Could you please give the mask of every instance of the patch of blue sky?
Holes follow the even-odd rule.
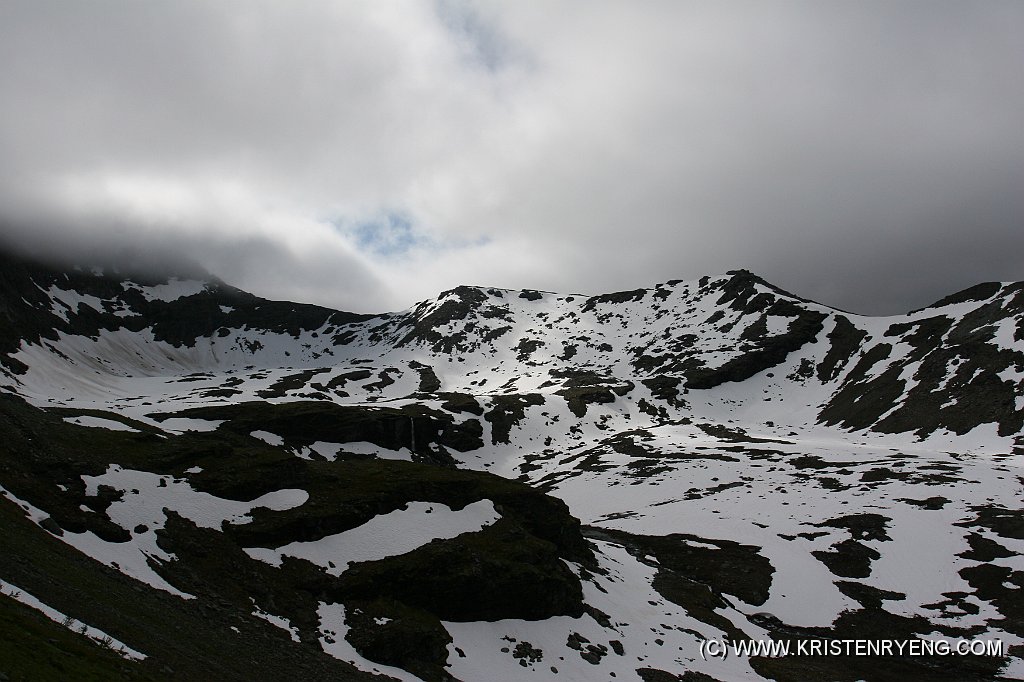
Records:
[[[431,247],[431,240],[425,235],[414,230],[411,220],[401,214],[387,213],[379,219],[359,223],[347,231],[353,239],[360,250],[384,257],[402,255],[419,248]]]
[[[497,28],[486,21],[474,7],[464,0],[435,0],[435,10],[444,25],[464,49],[472,62],[488,71],[495,72],[512,62],[513,52],[508,41]]]
[[[336,219],[329,221],[337,230],[351,239],[358,250],[376,257],[388,259],[400,258],[416,252],[433,252],[485,245],[491,240],[487,237],[470,240],[438,239],[415,225],[411,218],[401,212],[385,212],[378,217],[353,222],[343,219]]]

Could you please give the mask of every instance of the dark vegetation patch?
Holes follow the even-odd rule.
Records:
[[[995,541],[980,534],[971,532],[967,537],[968,544],[970,549],[957,555],[963,558],[975,561],[984,562],[990,562],[996,559],[1012,557],[1014,553]]]
[[[497,395],[491,396],[491,407],[484,416],[485,420],[491,423],[492,429],[492,444],[508,444],[512,427],[518,425],[525,417],[526,408],[533,406],[539,406],[544,404],[544,397],[539,394],[516,394],[514,395]]]
[[[229,398],[237,395],[241,395],[242,392],[236,389],[228,388],[217,388],[204,391],[201,393],[202,397],[219,398]]]
[[[578,452],[559,460],[560,467],[531,483],[534,487],[545,492],[554,490],[561,482],[587,472],[594,473],[608,471],[618,468],[618,464],[607,461],[608,448],[604,443]]]
[[[101,410],[92,409],[55,407],[46,409],[48,413],[65,418],[71,418],[85,416],[90,416],[108,420],[120,423],[147,434],[162,434],[161,430],[147,423],[136,420],[126,416]]]
[[[401,408],[342,405],[324,401],[299,401],[275,404],[256,401],[226,405],[193,408],[174,413],[153,414],[153,418],[159,421],[174,417],[185,417],[212,420],[226,420],[219,428],[242,436],[261,429],[281,436],[289,447],[309,446],[318,441],[335,443],[368,442],[390,450],[410,449],[416,459],[444,464],[453,464],[447,448],[463,451],[482,447],[482,427],[475,419],[459,423],[451,414],[417,405],[408,405]]]
[[[202,292],[172,301],[148,300],[136,289],[122,287],[125,274],[117,273],[97,275],[85,270],[62,271],[41,263],[0,253],[0,362],[16,373],[26,368],[7,356],[17,350],[21,342],[38,343],[44,339],[56,341],[60,333],[96,338],[102,331],[152,329],[155,339],[179,347],[193,347],[199,338],[211,338],[224,328],[287,334],[297,338],[301,333],[331,325],[342,328],[373,316],[340,312],[313,305],[265,300],[211,279]],[[51,311],[51,300],[44,291],[54,287],[102,299],[103,311],[84,304],[67,312],[67,321]],[[166,278],[133,274],[133,280],[140,285],[149,286],[166,283]],[[124,316],[114,314],[123,307],[134,314]]]
[[[323,387],[327,391],[342,391],[349,381],[359,381],[367,379],[372,376],[372,371],[365,369],[361,369],[343,373],[331,378]]]
[[[849,531],[854,540],[870,540],[891,541],[885,530],[892,519],[879,514],[867,513],[859,513],[838,517],[814,525],[821,527],[845,529]]]
[[[872,428],[883,433],[914,432],[922,438],[942,428],[961,435],[981,424],[996,422],[1000,436],[1011,435],[1024,428],[1024,413],[1016,409],[1016,398],[1024,388],[1021,383],[999,376],[1007,369],[1024,368],[1024,353],[995,345],[995,327],[1009,317],[1020,313],[1004,305],[1004,299],[981,304],[956,320],[943,315],[892,325],[885,335],[911,345],[912,350],[907,357],[897,359],[872,378],[867,379],[867,371],[888,357],[892,349],[888,343],[878,343],[864,354],[819,416],[825,423],[856,429]],[[900,374],[909,363],[920,363],[912,376],[913,382],[908,389]],[[991,296],[975,299],[971,293],[964,300],[984,300]]]
[[[622,546],[639,560],[658,568],[652,586],[665,599],[684,608],[690,616],[724,632],[732,639],[747,639],[747,636],[717,610],[731,606],[722,593],[732,594],[750,603],[761,605],[767,598],[774,569],[766,559],[758,553],[758,548],[728,541],[712,540],[681,534],[665,536],[648,536],[631,534],[621,531],[588,526],[583,530],[588,537],[613,542]],[[704,546],[704,543],[715,544],[715,549]],[[702,544],[689,544],[688,539]]]
[[[828,425],[842,425],[852,429],[867,429],[878,421],[903,395],[904,383],[899,377],[901,372],[900,367],[889,367],[874,378],[867,379],[868,372],[891,355],[892,347],[889,343],[879,343],[862,353],[854,368],[847,374],[838,391],[820,413],[819,418]]]
[[[865,578],[870,576],[871,570],[871,562],[881,557],[879,552],[853,539],[847,539],[833,545],[829,550],[821,550],[810,552],[813,556],[821,561],[834,575],[853,578]]]
[[[804,532],[793,535],[787,534],[777,534],[782,538],[788,541],[792,541],[799,537],[800,538],[811,540],[827,535],[827,532],[822,531],[820,532]]]
[[[192,374],[186,375],[178,379],[172,380],[172,383],[186,383],[203,381],[208,380],[213,378],[213,375],[206,373],[194,373]]]
[[[437,397],[443,399],[441,406],[444,410],[454,413],[470,413],[478,416],[482,416],[484,412],[483,408],[472,394],[458,393],[439,393]]]
[[[480,340],[481,344],[491,344],[495,340],[512,330],[512,326],[502,326],[484,330],[480,335]]]
[[[697,671],[686,671],[679,675],[655,668],[640,668],[635,670],[643,682],[721,682],[718,679]]]
[[[619,292],[595,296],[587,299],[581,310],[582,313],[591,312],[599,305],[612,305],[641,301],[648,290],[642,289],[636,290]]]
[[[636,347],[632,349],[633,355],[632,366],[640,373],[657,373],[663,375],[685,375],[690,372],[699,372],[706,366],[699,356],[699,351],[693,350],[670,351],[652,350],[648,347]]]
[[[286,557],[279,569],[251,559],[238,548],[248,544],[247,539],[199,528],[177,516],[169,519],[166,531],[160,532],[162,546],[180,559],[159,571],[174,584],[204,599],[242,602],[251,594],[264,609],[288,617],[305,641],[316,641],[318,622],[315,611],[319,602],[345,604],[347,623],[354,627],[347,639],[371,661],[398,666],[431,679],[443,679],[449,637],[440,620],[498,620],[506,618],[545,618],[557,615],[582,615],[582,591],[578,580],[560,559],[558,546],[529,533],[517,520],[513,509],[509,515],[481,531],[432,542],[406,554],[354,565],[339,576],[332,576],[307,561]]]
[[[494,480],[499,490],[481,490],[470,476],[453,481],[435,480],[435,474],[451,470],[417,465],[366,472],[362,466],[345,466],[339,477],[325,480],[325,490],[311,489],[311,500],[282,519],[266,510],[256,516],[254,529],[238,525],[239,534],[204,530],[181,520],[170,519],[160,545],[180,558],[160,573],[191,593],[240,600],[250,593],[269,610],[286,616],[311,639],[316,637],[316,602],[345,603],[347,612],[355,615],[355,630],[348,639],[369,659],[442,679],[448,637],[440,620],[498,620],[506,618],[537,618],[582,614],[582,594],[578,579],[567,569],[560,556],[593,563],[576,523],[576,538],[569,538],[559,526],[558,502],[529,491],[530,495],[556,504],[530,509],[531,501],[510,500],[503,484]],[[485,493],[494,499],[504,518],[480,531],[430,543],[406,554],[357,564],[335,578],[307,561],[286,557],[280,569],[250,559],[237,548],[269,540],[274,545],[335,532],[359,522],[370,513],[401,506],[403,494],[418,499],[442,497],[451,508],[460,508],[466,499]],[[360,473],[379,473],[375,481]],[[371,619],[393,619],[382,625]],[[389,483],[398,479],[398,491]],[[574,547],[566,554],[560,546]],[[354,613],[363,609],[367,618]]]
[[[722,304],[732,302],[730,306],[745,313],[756,312],[760,303],[752,298],[756,295],[761,295],[765,292],[756,292],[755,285],[767,289],[777,297],[808,303],[812,301],[795,295],[768,282],[762,278],[744,269],[738,269],[726,273],[730,278],[717,283],[719,288],[723,293],[717,303]],[[707,286],[702,277],[701,282],[702,288]]]
[[[919,500],[903,498],[897,500],[909,505],[929,510],[941,510],[946,504],[950,503],[950,500],[941,496],[933,496],[928,498]]]
[[[429,682],[451,680],[444,667],[447,662],[447,647],[453,640],[437,617],[423,610],[412,608],[391,598],[379,598],[369,601],[349,601],[347,605],[346,622],[350,629],[345,638],[361,656],[378,663],[406,670]]]
[[[626,464],[623,474],[624,475],[634,479],[649,479],[659,475],[673,471],[676,467],[658,459],[634,459]]]
[[[400,509],[410,500],[441,503],[457,510],[483,499],[492,500],[504,519],[514,521],[529,533],[556,546],[564,557],[581,562],[590,562],[591,553],[580,535],[579,523],[568,514],[567,507],[559,500],[534,492],[524,485],[488,474],[399,461],[381,460],[342,462],[318,462],[283,458],[277,461],[268,459],[262,470],[241,477],[229,471],[205,472],[194,477],[193,486],[221,497],[250,499],[282,487],[303,487],[311,496],[304,505],[288,511],[254,510],[251,523],[225,528],[239,545],[273,547],[292,541],[310,541],[357,527],[376,516]],[[278,479],[265,479],[258,474],[275,473]],[[317,485],[313,486],[306,480],[314,477]]]
[[[952,468],[948,473],[936,466],[929,467],[925,466],[917,470],[901,468],[897,466],[892,468],[879,466],[875,466],[861,474],[860,482],[867,484],[871,487],[876,487],[884,484],[888,481],[902,481],[915,484],[934,485],[955,484],[960,480],[954,475],[960,471],[956,468]],[[929,469],[940,469],[941,472],[925,471]]]
[[[988,656],[843,656],[791,656],[773,658],[761,657],[750,659],[750,664],[759,675],[783,682],[802,682],[806,680],[825,680],[845,682],[868,680],[883,682],[977,682],[1001,679],[997,672],[1006,664],[1007,658]],[[937,632],[950,638],[980,636],[981,629],[961,629],[935,624],[921,616],[906,617],[892,614],[875,605],[875,601],[886,601],[893,595],[863,587],[851,588],[848,582],[841,588],[871,605],[857,610],[844,612],[828,627],[800,627],[785,624],[770,614],[757,614],[750,619],[767,630],[774,641],[789,640],[794,651],[798,640],[820,639],[841,644],[841,640],[894,640],[905,641],[919,639],[934,640]]]
[[[121,491],[100,489],[98,496],[86,496],[81,475],[102,473],[111,464],[188,479],[193,488],[225,498],[247,500],[280,488],[300,488],[310,493],[308,502],[288,511],[256,510],[251,523],[207,530],[171,512],[157,536],[160,546],[178,560],[152,566],[165,580],[198,598],[187,601],[145,586],[78,553],[29,520],[8,500],[0,500],[6,550],[0,554],[0,577],[24,587],[55,607],[106,631],[152,657],[138,669],[161,678],[163,665],[185,679],[349,679],[366,677],[319,651],[317,603],[344,603],[354,619],[352,638],[364,652],[439,680],[446,653],[442,619],[542,618],[583,613],[581,585],[561,559],[593,565],[591,550],[564,504],[522,484],[483,473],[398,461],[329,462],[303,460],[248,437],[244,427],[158,438],[152,435],[73,426],[11,397],[0,396],[0,421],[6,443],[0,461],[0,486],[51,514],[57,530],[85,530],[89,517],[106,519],[105,510]],[[482,498],[493,501],[502,519],[481,531],[431,543],[405,555],[359,564],[337,578],[304,560],[286,558],[279,569],[251,558],[240,549],[316,539],[351,528],[417,500],[436,502],[458,510]],[[286,633],[252,615],[253,599],[260,609],[289,618],[305,644],[293,644]],[[391,621],[371,627],[360,613]],[[77,508],[88,502],[94,511],[83,513]],[[203,469],[198,475],[184,472],[195,465]],[[266,429],[272,412],[259,420]]]
[[[1024,637],[1024,601],[1019,597],[1024,586],[1024,571],[1018,570],[992,563],[982,563],[960,569],[959,574],[972,587],[977,598],[991,603],[999,610],[1000,618],[987,618],[987,622],[990,627],[1003,630]]]
[[[518,469],[520,473],[518,480],[528,483],[531,482],[529,474],[541,468],[543,463],[547,462],[561,454],[553,450],[545,448],[543,451],[525,452],[523,455],[523,462],[519,465]]]
[[[719,309],[714,311],[703,323],[707,325],[712,325],[719,321],[725,317],[725,312]]]
[[[814,364],[812,360],[808,358],[802,358],[797,368],[785,377],[791,381],[803,383],[814,376]]]
[[[740,340],[749,341],[756,341],[768,335],[767,324],[767,314],[762,313],[753,322],[743,329],[739,336]]]
[[[740,443],[767,443],[788,444],[790,442],[776,439],[762,438],[748,435],[746,431],[740,427],[730,427],[720,423],[715,423],[697,422],[696,426],[706,434],[722,441]]]
[[[7,680],[28,680],[48,682],[61,682],[71,679],[93,682],[102,682],[113,679],[124,680],[156,680],[152,666],[145,666],[125,660],[120,655],[85,636],[52,621],[35,610],[21,604],[8,596],[0,596],[0,670]]]
[[[674,286],[674,282],[669,282],[664,285],[658,285],[653,293],[653,297],[661,301],[665,301],[672,295],[673,291],[671,288],[664,288]]]
[[[980,607],[974,602],[967,599],[973,595],[971,593],[960,591],[942,593],[944,599],[931,604],[923,604],[922,607],[929,610],[935,611],[938,617],[945,618],[954,618],[961,617],[965,614],[977,615],[980,611]]]
[[[312,378],[318,374],[330,371],[328,368],[306,370],[295,374],[285,376],[279,379],[273,384],[266,389],[256,391],[256,395],[264,399],[285,397],[289,391],[298,390],[304,388],[311,382]]]
[[[570,368],[566,369],[553,368],[549,373],[552,378],[560,380],[563,386],[567,388],[573,388],[599,386],[614,382],[613,378],[596,372],[592,370]]]
[[[1002,285],[997,282],[987,282],[978,284],[948,296],[927,307],[930,308],[938,308],[946,306],[975,301],[983,301],[993,297],[998,293]]]
[[[805,469],[820,470],[832,468],[843,469],[850,467],[857,466],[857,462],[844,461],[838,462],[825,460],[819,456],[815,455],[800,455],[800,456],[789,458],[785,462],[798,469]]]
[[[758,547],[725,540],[712,539],[686,534],[655,536],[632,534],[617,530],[586,526],[583,533],[588,537],[620,544],[639,559],[654,557],[660,570],[700,584],[710,589],[713,593],[734,595],[748,604],[762,605],[768,598],[774,569],[768,559],[761,555]]]
[[[691,500],[700,499],[731,489],[745,486],[745,483],[741,481],[734,481],[736,482],[723,483],[703,489],[696,488],[692,488],[686,492],[684,499]]]
[[[577,418],[583,418],[587,412],[587,405],[608,404],[615,402],[615,395],[609,387],[587,386],[580,386],[558,390],[556,394],[564,397],[569,408]]]
[[[643,441],[650,441],[652,437],[649,431],[643,430],[634,430],[632,431],[622,431],[602,442],[612,447],[615,451],[628,456],[636,458],[646,458],[657,457],[657,452],[637,443],[638,440]]]
[[[853,325],[848,318],[838,314],[835,318],[835,328],[827,335],[830,342],[829,349],[817,368],[817,375],[820,381],[827,382],[835,379],[846,366],[861,347],[867,333]]]
[[[382,391],[389,386],[396,382],[391,375],[401,375],[401,371],[396,368],[389,367],[382,370],[378,373],[378,381],[369,383],[363,385],[363,389],[367,391]]]
[[[753,348],[727,361],[721,367],[692,369],[685,373],[687,388],[700,389],[712,388],[727,382],[743,381],[765,370],[783,363],[790,353],[815,340],[827,316],[823,313],[807,310],[789,301],[778,299],[771,303],[766,312],[794,318],[786,332],[778,335],[758,338]],[[760,310],[760,306],[769,304],[763,298],[766,294],[748,294],[749,298],[744,298],[738,293],[732,301],[733,307],[739,306],[742,311],[752,307],[754,311]]]
[[[862,543],[861,541],[891,541],[886,531],[891,519],[882,515],[869,513],[861,513],[837,517],[814,525],[818,527],[843,529],[849,532],[850,538],[833,544],[829,550],[821,550],[810,552],[813,556],[822,562],[834,575],[851,578],[865,578],[870,576],[872,562],[881,556],[878,551]]]
[[[992,505],[987,506],[975,506],[970,509],[977,515],[974,519],[954,524],[961,527],[972,528],[986,528],[1002,537],[1020,540],[1024,540],[1024,510],[1014,510]]]
[[[599,665],[602,658],[608,654],[608,647],[601,644],[592,644],[589,639],[579,633],[573,632],[567,638],[566,646],[579,652],[580,657],[585,661],[593,665]]]
[[[906,595],[898,592],[880,589],[862,583],[850,581],[835,581],[835,585],[843,594],[860,603],[863,608],[874,609],[881,609],[883,601],[900,601],[906,599]]]
[[[682,378],[674,376],[662,375],[652,377],[640,380],[650,391],[653,397],[666,402],[674,407],[681,408],[686,408],[687,404],[685,400],[680,397],[680,386],[682,382]]]
[[[522,338],[516,346],[511,349],[517,353],[517,360],[520,362],[528,362],[533,353],[545,345],[543,341],[535,339]]]
[[[224,680],[285,679],[298,675],[311,680],[357,680],[369,678],[347,664],[331,658],[314,646],[296,646],[283,631],[251,615],[251,602],[233,603],[225,599],[188,601],[149,587],[87,557],[36,526],[11,502],[0,498],[0,518],[3,524],[5,545],[11,549],[0,553],[0,576],[75,619],[98,628],[148,656],[142,662],[115,662],[102,648],[76,647],[67,634],[52,633],[52,628],[18,617],[18,630],[0,629],[0,646],[36,642],[33,647],[0,660],[16,662],[30,671],[24,679],[83,679],[80,675],[95,671],[97,679],[220,679]],[[59,666],[67,664],[63,652],[72,656],[73,666],[62,671]],[[35,658],[54,654],[44,662]],[[104,677],[99,672],[113,672]]]
[[[405,604],[428,611],[443,620],[458,621],[490,621],[508,618],[536,620],[562,615],[579,616],[583,614],[582,589],[578,579],[563,563],[555,544],[524,531],[522,525],[504,518],[480,531],[441,541],[435,541],[403,555],[355,565],[341,576],[345,593],[356,599],[365,599],[381,594],[389,594]]]
[[[790,465],[798,469],[811,469],[818,470],[832,467],[833,463],[826,461],[819,456],[813,455],[803,455],[787,460]]]
[[[454,355],[469,352],[479,347],[479,343],[470,339],[468,324],[460,331],[445,335],[438,331],[453,322],[462,320],[471,321],[472,317],[485,309],[489,298],[486,292],[475,287],[461,286],[440,294],[439,298],[449,298],[443,303],[425,315],[420,315],[415,311],[399,322],[395,330],[400,337],[395,346],[400,347],[414,344],[428,346],[435,354]]]
[[[519,641],[516,645],[512,652],[513,658],[517,659],[522,667],[529,667],[531,664],[538,663],[544,659],[543,650],[533,646],[529,641]],[[514,638],[508,638],[514,642]]]

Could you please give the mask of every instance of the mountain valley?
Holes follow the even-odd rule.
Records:
[[[580,680],[984,680],[1024,677],[1024,283],[982,283],[905,316],[857,316],[787,293],[745,270],[598,296],[463,286],[401,312],[367,315],[262,299],[215,280],[55,267],[5,255],[0,262],[0,513],[4,521],[0,557],[0,674],[16,679],[221,679]],[[702,641],[722,640],[1000,640],[1001,656],[703,656]]]

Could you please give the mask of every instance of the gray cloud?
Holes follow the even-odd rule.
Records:
[[[123,250],[190,258],[232,283],[268,296],[307,300],[354,310],[395,309],[462,282],[593,293],[745,267],[796,293],[857,312],[890,313],[917,307],[979,280],[1024,278],[1024,125],[1024,6],[1017,2],[921,2],[527,3],[439,1],[435,3],[79,2],[12,0],[0,5],[0,223],[6,239],[79,258],[87,251]]]

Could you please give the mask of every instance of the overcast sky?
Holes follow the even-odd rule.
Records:
[[[3,0],[0,4],[0,229],[8,241],[76,256],[105,251],[191,258],[228,282],[268,297],[314,302],[355,311],[393,311],[461,283],[597,294],[745,267],[798,294],[848,310],[874,314],[904,312],[981,280],[1024,280],[1024,1],[784,2],[667,1],[417,2]]]

